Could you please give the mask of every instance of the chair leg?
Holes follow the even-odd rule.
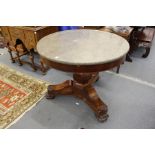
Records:
[[[147,47],[146,50],[145,54],[142,55],[143,58],[149,57],[148,56],[150,52],[150,47]]]
[[[15,60],[13,58],[12,51],[9,49],[8,51],[10,55],[12,63],[15,63]]]
[[[21,66],[23,65],[20,59],[19,52],[17,51],[16,53],[18,62],[20,67]]]
[[[46,73],[46,69],[47,70],[41,58],[40,59],[40,63],[41,67],[40,67],[43,75],[47,74]]]
[[[33,69],[33,71],[36,71],[37,69],[34,62],[34,57],[32,53],[30,53],[29,59],[31,62],[31,66]]]
[[[117,68],[116,73],[119,73],[120,68],[120,64]]]
[[[126,61],[131,62],[132,62],[132,60],[129,54],[127,54],[126,57]]]

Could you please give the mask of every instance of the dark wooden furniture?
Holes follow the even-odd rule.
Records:
[[[124,27],[125,28],[121,30],[117,29],[117,26],[105,26],[101,28],[99,28],[99,30],[109,32],[114,33],[124,38],[129,42],[130,42],[130,38],[133,31],[133,28],[128,26]],[[126,61],[132,62],[132,60],[130,56],[130,53],[128,52],[125,59],[126,59]],[[120,68],[120,64],[117,68],[116,72],[119,73]]]
[[[134,29],[128,26],[119,27],[119,25],[117,29],[117,26],[111,26],[113,27],[109,26],[108,27],[106,26],[102,28],[99,28],[99,30],[105,31],[117,34],[117,35],[121,36],[127,40],[129,40],[131,34],[133,30]]]
[[[154,36],[155,32],[155,28],[145,27],[134,27],[134,31],[131,38],[130,42],[131,46],[131,52],[133,52],[133,50],[139,47],[144,47],[146,51],[142,56],[144,58],[145,58],[149,55],[150,51],[150,50]]]
[[[47,72],[46,71],[45,67],[41,59],[40,61],[40,65],[35,64],[34,61],[34,54],[37,53],[36,46],[37,42],[43,37],[54,32],[58,31],[56,25],[55,27],[47,26],[15,26],[11,27],[7,26],[3,26],[2,28],[1,26],[2,33],[5,39],[11,59],[13,63],[18,62],[20,66],[24,63],[26,63],[30,64],[34,71],[38,69],[38,68],[42,70],[43,73]],[[25,61],[21,60],[21,57],[25,55],[27,55],[29,59],[29,61]],[[14,56],[14,52],[15,54],[17,56]]]
[[[101,100],[93,86],[93,83],[99,79],[99,72],[107,70],[117,66],[121,64],[124,60],[124,58],[129,49],[129,45],[126,40],[112,33],[90,30],[86,30],[74,30],[59,32],[48,36],[43,38],[39,41],[37,45],[37,49],[42,58],[43,62],[48,66],[53,68],[67,72],[73,72],[73,80],[68,80],[60,84],[56,85],[49,85],[47,94],[46,99],[52,99],[56,97],[54,96],[61,95],[72,95],[81,99],[88,104],[88,105],[94,112],[98,120],[101,122],[105,121],[108,117],[107,111],[108,109],[106,104]],[[41,51],[44,49],[44,52]]]

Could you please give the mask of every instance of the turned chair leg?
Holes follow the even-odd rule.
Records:
[[[145,54],[142,55],[143,58],[149,57],[148,56],[150,52],[150,47],[147,47],[146,50]]]
[[[117,68],[116,73],[119,73],[120,68],[120,64]]]
[[[23,65],[20,59],[20,56],[18,50],[16,53],[18,62],[20,67],[21,66]]]
[[[127,54],[126,57],[126,61],[131,62],[132,62],[132,60],[129,54]]]
[[[46,69],[42,59],[40,57],[40,60],[41,70],[43,74],[46,74]]]
[[[15,61],[12,54],[12,51],[9,49],[8,51],[10,55],[12,63],[15,63]]]
[[[31,65],[33,69],[33,71],[36,71],[37,70],[34,62],[34,57],[32,53],[30,53],[29,60],[31,61]]]

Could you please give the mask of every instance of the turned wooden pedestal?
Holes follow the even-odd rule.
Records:
[[[73,76],[73,80],[68,80],[60,84],[56,85],[52,85],[48,86],[48,91],[46,97],[48,99],[53,99],[58,95],[72,95],[79,98],[88,104],[89,107],[93,110],[95,114],[97,119],[101,122],[105,121],[108,117],[107,110],[107,105],[101,100],[97,94],[96,90],[94,89],[92,85],[99,77],[98,78],[98,73],[74,73]]]

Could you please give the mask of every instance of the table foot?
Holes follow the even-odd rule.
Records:
[[[49,99],[53,99],[56,97],[54,96],[61,95],[68,95],[72,94],[72,81],[70,80],[68,80],[60,84],[56,85],[49,85],[48,87],[48,91],[46,95],[46,98]]]
[[[88,104],[88,105],[94,112],[96,117],[99,122],[103,122],[107,120],[108,116],[107,112],[108,110],[107,105],[101,100],[97,94],[96,90],[91,86],[84,88],[83,91],[81,91],[77,93],[76,92],[75,90],[75,96],[79,97],[81,99]]]
[[[55,95],[51,93],[49,94],[50,93],[46,93],[46,99],[54,99],[55,97]]]
[[[103,122],[104,122],[108,119],[109,115],[108,114],[104,114],[100,115],[95,114],[97,120],[102,123]]]

